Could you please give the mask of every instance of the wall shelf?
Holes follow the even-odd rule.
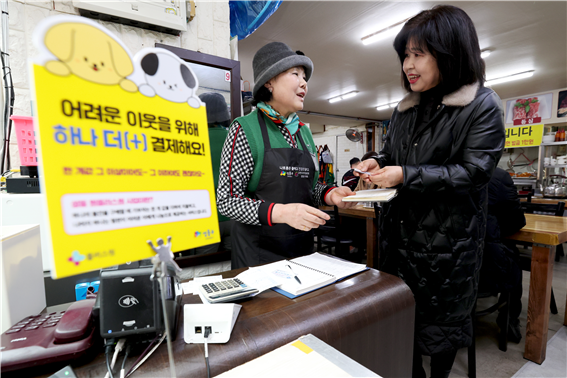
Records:
[[[540,146],[554,146],[563,145],[567,145],[567,141],[563,141],[559,142],[545,143],[540,144],[542,145]]]

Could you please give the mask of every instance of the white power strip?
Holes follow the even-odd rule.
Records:
[[[204,343],[204,335],[207,327],[210,327],[210,333],[207,343],[225,343],[229,341],[232,330],[242,306],[234,303],[222,303],[220,304],[188,304],[184,305],[184,339],[186,343]]]

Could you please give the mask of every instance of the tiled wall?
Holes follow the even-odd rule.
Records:
[[[202,0],[196,2],[196,16],[188,25],[188,31],[176,36],[108,22],[98,21],[123,41],[133,55],[144,47],[153,47],[156,42],[201,52],[226,58],[230,58],[230,36],[229,9],[228,0]],[[28,59],[37,56],[37,50],[32,42],[33,31],[36,25],[46,17],[63,14],[79,15],[78,9],[74,7],[71,0],[9,0],[9,54],[15,94],[14,115],[31,115],[31,97]],[[219,272],[230,268],[230,262],[195,267],[195,276]],[[15,134],[12,132],[10,151],[12,167],[19,167],[20,164]]]

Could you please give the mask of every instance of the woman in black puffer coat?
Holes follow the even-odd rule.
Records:
[[[457,349],[470,345],[472,336],[471,311],[476,299],[487,217],[487,185],[501,156],[505,138],[505,132],[500,98],[490,89],[484,87],[484,66],[474,25],[465,12],[453,6],[437,6],[410,19],[395,39],[394,45],[402,64],[404,86],[409,92],[398,105],[392,116],[390,129],[383,149],[378,157],[361,163],[358,169],[372,173],[361,177],[382,187],[398,187],[398,196],[384,206],[381,233],[382,270],[400,276],[411,289],[416,299],[416,316],[413,377],[425,377],[420,355],[431,355],[431,377],[448,377]]]

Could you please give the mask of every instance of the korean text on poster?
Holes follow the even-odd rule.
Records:
[[[156,254],[145,241],[172,236],[173,251],[189,249],[219,241],[218,224],[205,108],[197,96],[198,80],[188,64],[167,50],[151,48],[141,50],[132,58],[124,44],[103,27],[88,19],[72,16],[56,16],[44,20],[35,31],[34,41],[42,54],[33,64],[34,87],[41,162],[41,186],[46,199],[53,250],[52,277],[63,277],[150,257]]]
[[[536,146],[540,145],[542,141],[543,131],[543,124],[536,125],[529,125],[525,126],[513,127],[506,128],[506,136],[505,147],[508,148],[521,147]]]

